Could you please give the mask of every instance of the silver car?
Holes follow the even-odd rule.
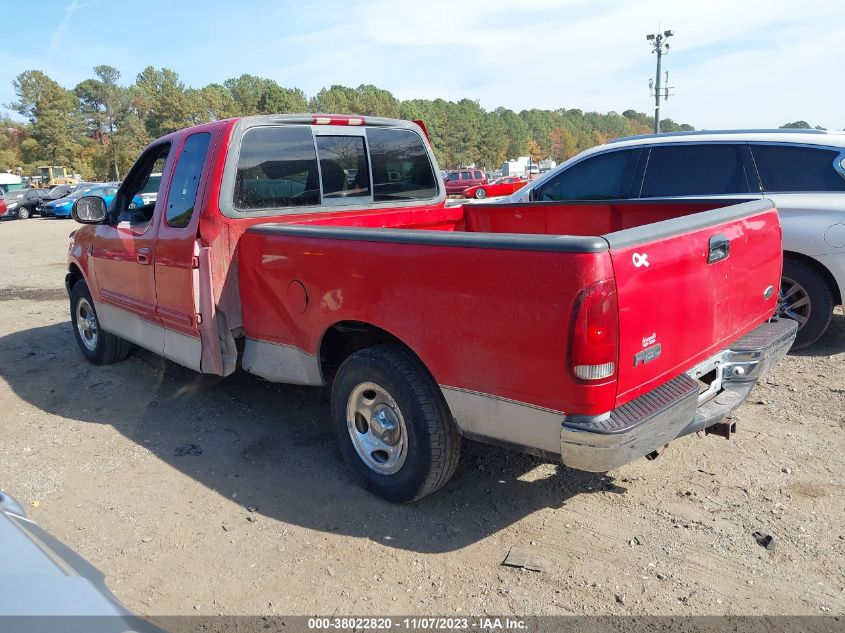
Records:
[[[0,592],[0,629],[5,633],[36,633],[40,631],[84,631],[88,633],[114,633],[130,631],[141,633],[162,633],[160,629],[144,619],[131,615],[107,588],[102,573],[81,557],[26,516],[21,506],[4,491],[0,490]]]
[[[510,202],[584,200],[666,199],[711,197],[744,199],[763,197],[773,200],[780,214],[783,234],[784,262],[779,313],[799,321],[800,329],[793,349],[809,346],[823,334],[831,321],[833,307],[841,305],[845,283],[845,133],[792,129],[685,132],[624,138],[584,151],[510,196]]]

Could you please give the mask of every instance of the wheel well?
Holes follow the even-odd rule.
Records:
[[[324,383],[330,386],[338,369],[345,359],[353,354],[365,348],[386,344],[395,345],[402,348],[419,360],[419,357],[407,345],[394,335],[376,326],[367,323],[354,321],[343,321],[335,324],[325,332],[320,345],[319,356]]]
[[[792,259],[800,262],[808,266],[817,271],[824,280],[832,292],[834,300],[834,305],[842,305],[842,297],[841,290],[831,272],[822,264],[816,260],[806,255],[800,253],[789,251],[784,251],[784,259]]]
[[[68,269],[69,279],[69,289],[72,289],[73,285],[78,281],[84,279],[82,272],[76,264],[70,264]]]

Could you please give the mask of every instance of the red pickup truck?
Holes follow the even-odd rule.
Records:
[[[445,206],[445,191],[423,127],[407,121],[331,115],[248,116],[178,131],[152,143],[133,166],[109,209],[100,197],[83,197],[75,203],[72,216],[85,225],[70,236],[67,282],[74,333],[82,353],[94,364],[119,362],[136,344],[200,372],[228,376],[237,366],[273,382],[330,386],[332,423],[341,451],[355,478],[368,489],[392,501],[414,501],[446,483],[457,465],[462,437],[513,447],[589,471],[605,471],[657,451],[673,439],[705,428],[729,435],[733,425],[722,420],[744,401],[759,376],[791,346],[796,326],[792,321],[773,321],[781,266],[779,214],[767,200],[727,205],[719,200],[501,204]],[[140,207],[133,201],[154,174],[162,174],[156,201]]]

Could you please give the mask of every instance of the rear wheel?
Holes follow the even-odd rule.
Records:
[[[26,207],[20,207],[20,208],[18,212],[18,218],[21,219],[27,219],[31,216],[30,210]]]
[[[125,359],[131,352],[133,348],[132,344],[125,340],[101,329],[92,298],[84,280],[79,280],[74,285],[71,292],[71,319],[74,332],[79,348],[88,361],[97,365],[111,364]]]
[[[804,262],[787,258],[784,262],[778,306],[778,316],[794,319],[799,323],[799,329],[792,349],[801,349],[814,343],[826,330],[831,320],[834,303],[832,293],[826,281],[820,273]]]
[[[487,194],[486,190],[482,187],[482,188],[477,189],[475,193],[475,197],[478,199],[482,199],[486,197],[488,195]]]
[[[434,492],[445,484],[453,474],[459,460],[461,439],[440,389],[416,358],[399,347],[385,345],[364,349],[348,357],[339,368],[331,389],[332,424],[342,455],[353,476],[362,487],[392,502],[414,501]]]

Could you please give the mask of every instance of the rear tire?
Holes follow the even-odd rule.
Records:
[[[127,341],[115,335],[101,329],[90,292],[84,280],[79,280],[73,286],[70,297],[72,326],[79,347],[82,353],[88,361],[96,365],[102,365],[111,364],[123,360],[129,356],[133,349],[133,345]]]
[[[354,479],[367,490],[392,502],[411,502],[431,494],[448,482],[456,468],[460,457],[461,438],[439,387],[416,358],[398,346],[383,345],[365,349],[351,355],[341,364],[331,388],[331,412],[333,428],[342,455]]]
[[[798,260],[787,258],[784,261],[778,307],[778,315],[785,318],[790,318],[799,322],[799,329],[792,349],[796,350],[804,348],[812,344],[824,334],[832,318],[834,303],[833,295],[827,282],[819,272],[807,264]]]

